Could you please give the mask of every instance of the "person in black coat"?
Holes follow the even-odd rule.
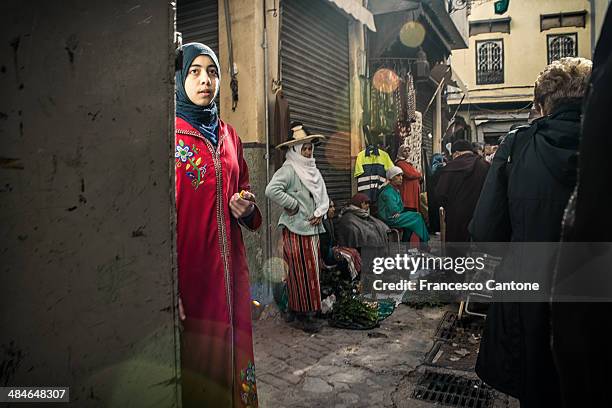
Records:
[[[490,166],[484,159],[472,151],[472,146],[470,142],[461,139],[454,142],[451,149],[453,159],[439,171],[439,177],[435,190],[436,196],[440,205],[446,209],[446,241],[451,242],[469,242],[470,238],[468,227]]]
[[[589,264],[595,254],[587,249],[598,246],[590,244],[562,252],[554,279],[557,287],[553,293],[551,320],[553,353],[560,378],[563,404],[565,408],[581,407],[601,408],[612,406],[609,390],[612,355],[608,351],[610,340],[602,331],[612,314],[612,303],[568,303],[559,301],[565,296],[578,294],[577,286],[588,283],[599,285],[608,299],[612,298],[609,273],[609,267],[600,269],[594,268],[585,272],[584,266]],[[569,242],[612,242],[612,192],[610,188],[610,176],[612,172],[612,161],[608,158],[612,147],[609,118],[612,101],[612,7],[609,8],[594,55],[589,95],[585,104],[579,160],[579,181],[565,214],[563,240]],[[564,282],[568,283],[568,287],[559,286]]]
[[[586,91],[592,63],[584,58],[565,58],[548,65],[537,79],[534,92],[534,106],[543,115],[531,124],[509,133],[495,155],[469,228],[473,239],[480,242],[559,242],[563,213],[576,182],[576,158],[580,134],[581,104]],[[493,303],[490,307],[475,370],[480,378],[497,389],[519,399],[523,408],[560,407],[561,403],[559,379],[554,363],[550,343],[550,316],[548,303]],[[522,267],[507,268],[503,262],[498,277],[514,279],[520,274],[534,269],[528,258],[520,260]]]

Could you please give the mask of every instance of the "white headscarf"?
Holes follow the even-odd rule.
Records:
[[[284,165],[292,166],[298,176],[307,189],[313,196],[315,203],[318,205],[314,212],[314,217],[321,217],[327,213],[329,206],[329,199],[324,181],[319,170],[316,166],[314,155],[314,144],[313,147],[313,158],[307,158],[302,155],[301,151],[303,144],[297,144],[287,149]]]
[[[402,161],[408,161],[409,156],[410,154],[410,150],[409,146],[405,145],[400,145],[400,146],[397,153],[396,159]]]
[[[386,176],[388,180],[390,180],[397,175],[402,174],[403,174],[403,170],[399,167],[397,166],[393,166],[386,171]]]

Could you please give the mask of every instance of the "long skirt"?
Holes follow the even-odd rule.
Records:
[[[321,298],[319,278],[319,235],[305,236],[296,234],[285,228],[283,230],[283,249],[284,259],[287,269],[287,278],[288,302],[289,309],[295,312],[315,312],[321,310]]]

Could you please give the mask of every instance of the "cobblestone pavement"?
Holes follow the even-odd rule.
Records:
[[[443,308],[432,308],[416,310],[400,304],[395,312],[376,329],[366,331],[344,330],[325,326],[319,334],[311,335],[292,328],[278,317],[254,322],[254,341],[258,392],[261,408],[290,407],[394,407],[393,395],[404,378],[423,362],[424,356],[432,346],[435,329],[444,312]]]

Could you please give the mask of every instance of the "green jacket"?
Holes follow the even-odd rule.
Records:
[[[294,209],[299,205],[299,212],[291,217],[284,210],[279,218],[278,226],[287,228],[292,232],[301,235],[316,235],[326,232],[322,224],[315,226],[310,225],[308,219],[312,217],[316,208],[314,200],[311,194],[304,185],[299,178],[291,165],[284,165],[276,171],[266,188],[265,195],[272,201],[283,208]]]
[[[420,213],[409,211],[405,211],[399,191],[389,184],[387,184],[380,189],[377,202],[378,210],[378,217],[382,220],[389,226],[393,228],[398,228],[407,229],[416,233],[423,242],[427,242],[429,237],[426,225]]]

